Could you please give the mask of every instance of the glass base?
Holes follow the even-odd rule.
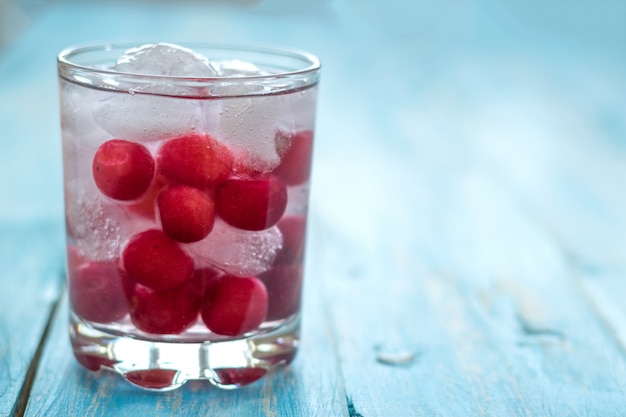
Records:
[[[80,364],[92,371],[97,371],[102,368],[114,370],[132,384],[145,389],[157,391],[166,391],[178,388],[190,380],[207,380],[217,387],[224,389],[234,389],[251,383],[261,378],[270,370],[276,367],[289,364],[294,358],[298,348],[300,321],[299,316],[295,316],[282,324],[278,329],[233,340],[225,340],[206,342],[181,342],[144,340],[112,333],[97,329],[76,317],[70,317],[70,336],[75,357]]]

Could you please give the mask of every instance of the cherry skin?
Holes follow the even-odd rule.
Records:
[[[227,275],[220,278],[208,288],[201,314],[202,319],[208,329],[217,334],[231,336],[237,336],[253,330],[257,329],[266,317],[268,305],[268,295],[265,286],[257,277],[238,277]]]
[[[158,150],[157,159],[158,170],[166,179],[175,184],[183,184],[202,189],[213,187],[230,175],[232,167],[232,155],[228,148],[213,138],[207,135],[191,134],[166,141]]]
[[[279,265],[260,275],[259,277],[265,284],[268,294],[268,307],[267,320],[276,320],[286,318],[298,312],[300,307],[302,284],[302,267],[298,265]]]
[[[127,381],[136,386],[147,389],[160,390],[170,388],[176,384],[176,377],[178,373],[176,370],[168,369],[146,369],[142,370],[138,370],[126,372],[122,375]]]
[[[66,251],[67,255],[66,259],[67,261],[67,270],[70,272],[77,268],[83,263],[89,261],[81,254],[80,250],[77,246],[73,245],[67,245]]]
[[[170,237],[178,242],[189,243],[199,241],[208,235],[213,228],[215,217],[215,205],[213,199],[203,191],[189,186],[180,185],[164,188],[157,198],[158,211],[163,231]]]
[[[215,268],[211,267],[204,267],[202,268],[196,269],[192,278],[192,282],[196,289],[203,299],[203,300],[207,298],[207,295],[210,288],[219,279],[225,275],[225,273]]]
[[[301,184],[308,180],[310,175],[312,158],[313,136],[313,131],[309,130],[303,130],[295,134],[289,139],[287,144],[277,147],[281,158],[281,162],[279,166],[272,172],[287,185],[292,186]],[[277,142],[285,142],[285,139],[278,135]]]
[[[118,362],[110,359],[78,352],[79,351],[73,351],[74,355],[79,364],[85,368],[91,371],[96,372],[103,367],[113,368],[113,366]]]
[[[283,240],[282,248],[278,253],[274,261],[274,265],[296,265],[302,263],[305,249],[306,216],[286,216],[278,222],[278,227],[282,234]]]
[[[253,367],[249,368],[217,368],[213,370],[217,374],[220,385],[227,386],[241,387],[252,383],[263,377],[268,371],[266,368],[260,367]]]
[[[255,178],[232,178],[225,181],[221,184],[217,191],[216,201],[217,211],[221,218],[232,226],[245,230],[254,231],[264,230],[273,226],[279,221],[285,211],[287,204],[287,189],[284,183],[273,175]]]
[[[155,219],[156,200],[160,192],[168,185],[166,179],[161,175],[157,174],[146,192],[136,201],[128,205],[130,211],[149,219]]]
[[[192,277],[194,271],[193,260],[180,248],[176,242],[161,231],[156,229],[151,229],[132,236],[122,252],[122,264],[130,279],[153,290],[167,290],[179,286]]]
[[[93,178],[99,190],[105,195],[113,199],[125,201],[135,200],[145,193],[153,179],[155,168],[155,163],[148,149],[139,143],[118,139],[112,139],[102,144],[95,153],[92,165]]]
[[[157,334],[179,334],[191,326],[197,321],[201,303],[201,295],[191,281],[173,289],[162,291],[155,291],[136,283],[129,294],[130,314],[131,321],[138,329],[148,333]]]
[[[99,323],[109,323],[123,318],[129,310],[123,287],[121,273],[116,264],[112,262],[88,262],[69,269],[69,286],[70,302],[74,312],[83,319]]]

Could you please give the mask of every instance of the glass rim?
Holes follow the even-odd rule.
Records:
[[[309,64],[299,69],[283,71],[269,74],[254,75],[218,76],[211,77],[201,76],[185,76],[159,75],[120,71],[108,68],[100,68],[90,65],[75,63],[71,58],[83,53],[111,51],[115,49],[125,50],[147,44],[153,44],[161,42],[92,42],[66,47],[57,54],[57,64],[71,70],[106,75],[121,75],[133,79],[144,80],[183,82],[187,81],[196,83],[205,82],[226,82],[231,81],[236,82],[295,77],[319,72],[321,68],[321,62],[316,55],[296,48],[250,44],[199,42],[184,42],[175,44],[192,50],[206,48],[237,51],[252,53],[259,53],[269,56],[283,56],[289,58],[296,59]]]

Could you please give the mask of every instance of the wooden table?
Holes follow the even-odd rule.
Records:
[[[0,56],[0,416],[548,416],[626,416],[626,35],[624,2],[422,1],[365,2],[358,0],[283,1],[269,0],[261,2],[43,3],[27,11],[31,23]],[[140,391],[111,374],[93,375],[74,363],[67,336],[67,303],[65,298],[63,205],[55,56],[64,46],[89,41],[124,41],[128,40],[269,43],[301,48],[319,55],[323,63],[307,260],[302,349],[292,366],[243,389],[223,392],[201,383],[190,383],[177,391],[159,394]]]

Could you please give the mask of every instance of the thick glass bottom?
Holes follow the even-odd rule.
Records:
[[[75,357],[80,364],[92,371],[97,371],[102,368],[110,369],[118,373],[131,383],[146,390],[165,391],[177,389],[189,380],[207,380],[217,387],[224,389],[234,389],[251,383],[261,378],[273,368],[289,364],[295,356],[299,342],[300,319],[298,315],[286,321],[277,329],[237,339],[199,342],[184,342],[145,340],[100,330],[72,315],[70,319],[70,336]]]

